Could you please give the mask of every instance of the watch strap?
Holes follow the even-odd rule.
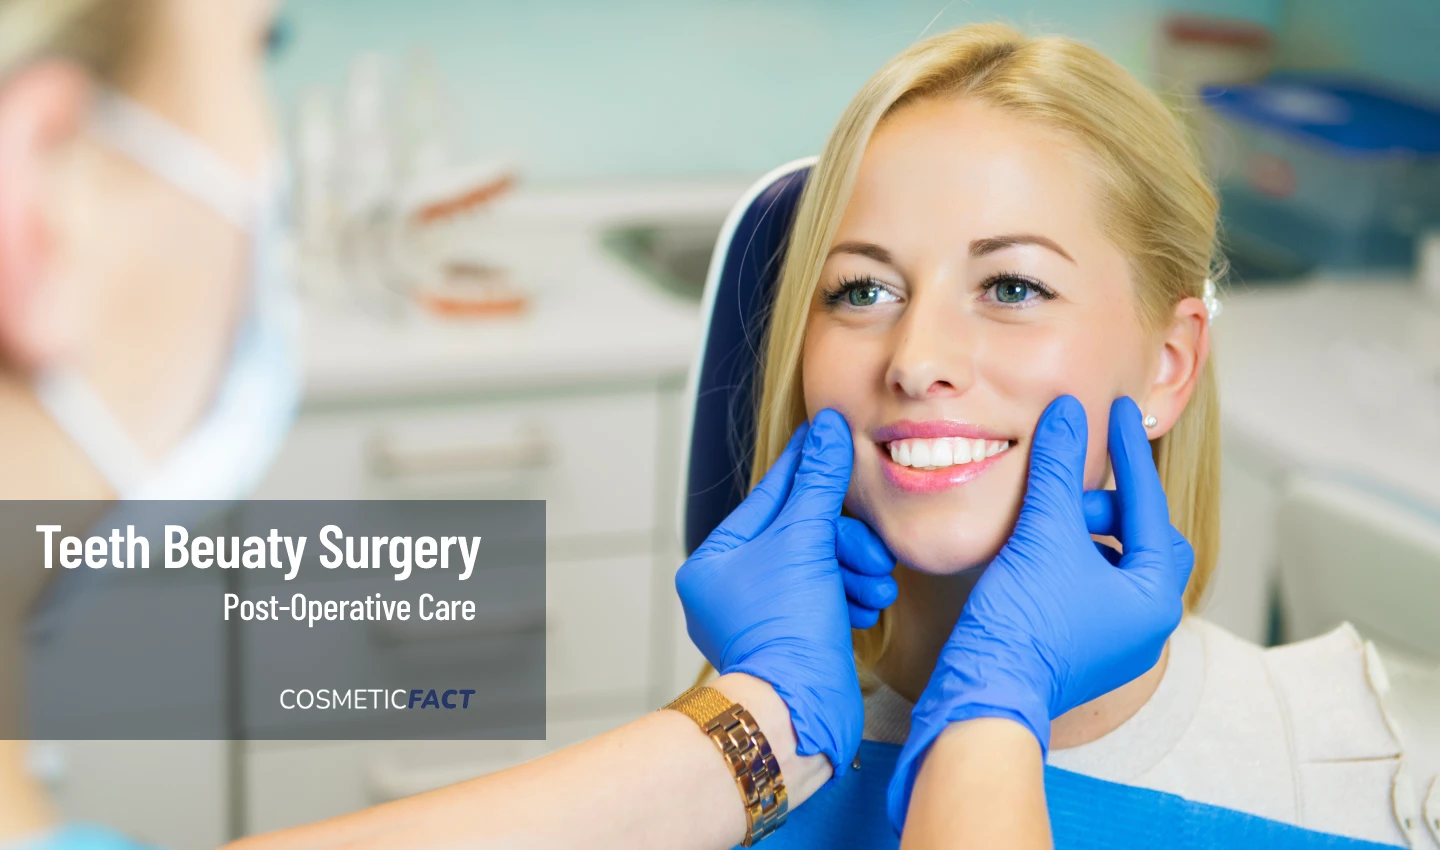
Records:
[[[788,814],[788,796],[778,763],[765,736],[749,711],[714,688],[700,685],[690,689],[665,706],[689,716],[715,744],[725,759],[740,792],[747,816],[747,835],[740,845],[748,848],[782,826]]]

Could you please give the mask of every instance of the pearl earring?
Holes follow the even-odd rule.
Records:
[[[1143,423],[1146,428],[1153,428],[1158,424],[1158,420],[1156,416],[1152,415],[1148,415],[1144,417]]]

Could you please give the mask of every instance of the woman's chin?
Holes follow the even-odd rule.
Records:
[[[956,534],[950,531],[891,529],[881,527],[876,530],[900,563],[917,572],[935,575],[950,575],[962,573],[988,564],[1003,545],[1003,539],[998,542],[968,534]]]
[[[988,564],[1005,544],[1014,528],[1015,514],[1005,515],[998,511],[968,506],[959,509],[949,504],[895,504],[887,500],[868,498],[873,492],[853,485],[845,506],[851,515],[865,522],[885,543],[898,562],[917,572],[935,575],[959,574]]]

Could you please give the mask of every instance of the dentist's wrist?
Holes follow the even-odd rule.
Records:
[[[968,623],[962,618],[936,669],[913,713],[938,714],[943,721],[955,722],[984,717],[996,717],[1014,720],[1029,729],[1036,739],[1044,756],[1048,752],[1054,683],[1048,674],[1050,666],[1030,642],[1012,640],[973,622]]]
[[[823,755],[830,766],[833,778],[842,777],[850,768],[857,754],[864,727],[864,704],[852,655],[840,657],[818,650],[804,661],[794,655],[781,659],[753,659],[727,667],[725,673],[745,673],[767,682],[787,707],[796,740],[796,753],[806,756]]]
[[[959,659],[952,657],[939,669],[912,711],[911,729],[896,765],[887,796],[887,812],[897,833],[902,829],[913,788],[925,761],[936,741],[948,732],[973,721],[999,719],[1012,722],[1027,731],[1036,741],[1043,761],[1048,750],[1050,723],[1048,701],[1041,698],[1038,687],[1019,676],[1004,663],[971,665],[963,662],[977,660],[969,657]]]
[[[982,704],[965,704],[957,707],[947,714],[947,722],[937,737],[941,737],[959,725],[973,721],[994,719],[1010,722],[1026,730],[1035,738],[1043,759],[1048,753],[1050,722],[1047,711],[1042,707],[1038,709],[1032,705],[1018,709],[1000,705]]]
[[[760,728],[764,730],[784,776],[792,810],[825,784],[832,776],[832,764],[824,754],[800,755],[796,752],[798,742],[789,706],[770,682],[745,672],[729,672],[708,683],[736,703],[744,705],[755,718]]]

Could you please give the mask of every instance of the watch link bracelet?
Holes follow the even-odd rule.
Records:
[[[742,798],[747,817],[747,834],[740,846],[748,847],[764,838],[784,824],[788,813],[788,796],[778,763],[767,740],[750,712],[715,689],[704,685],[697,685],[684,692],[663,708],[677,710],[694,720],[719,749],[729,766]]]

